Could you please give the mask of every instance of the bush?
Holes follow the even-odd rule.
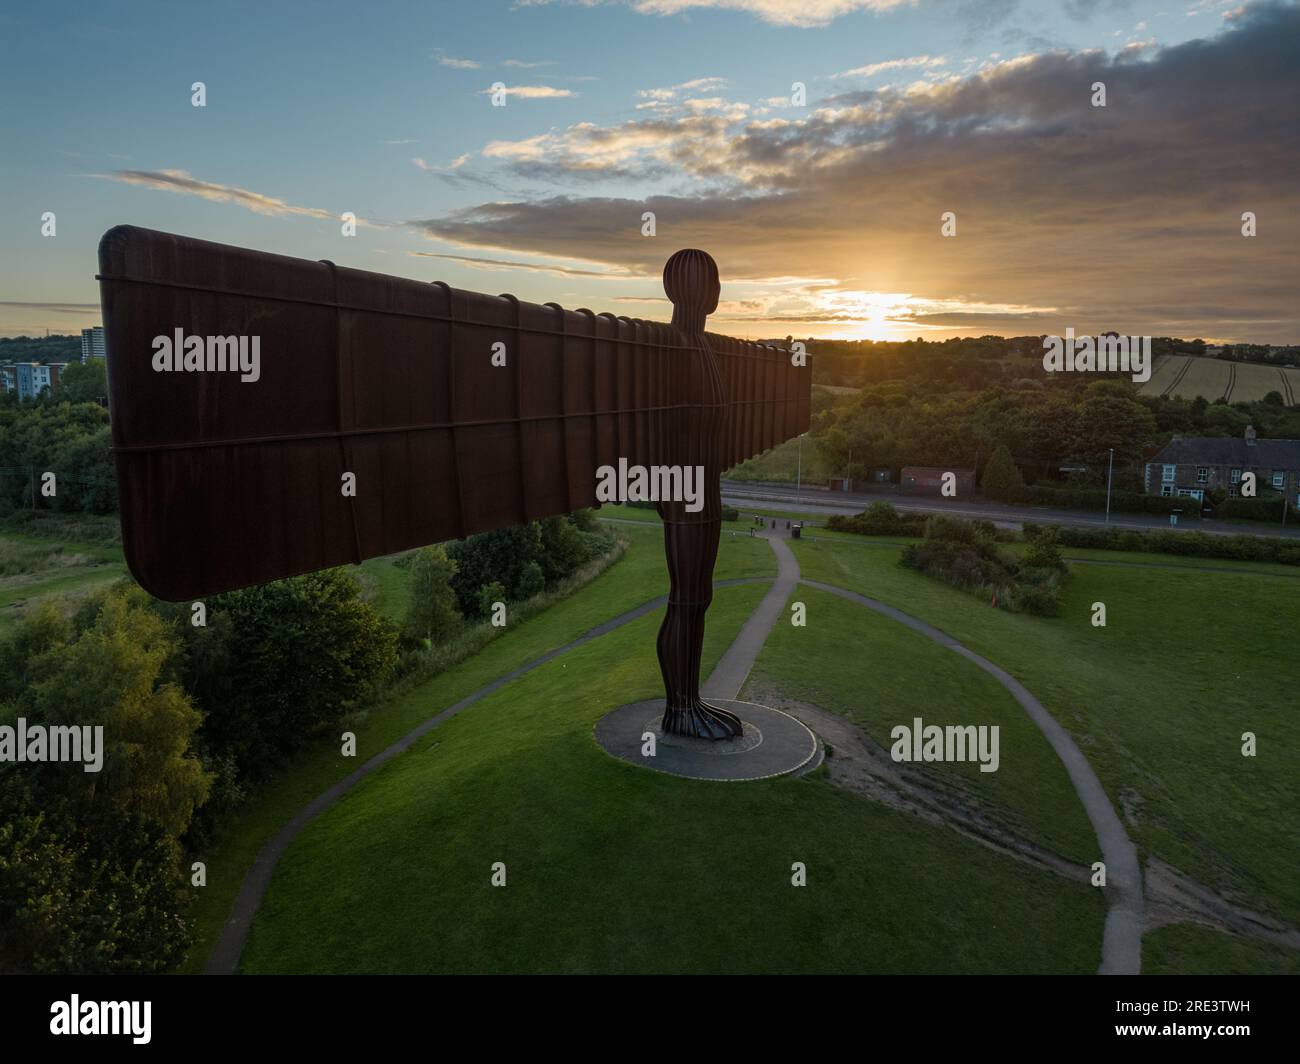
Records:
[[[1006,445],[999,445],[994,451],[985,468],[981,484],[983,494],[995,500],[1009,503],[1025,501],[1027,494],[1023,478]]]
[[[1028,568],[1053,570],[1063,573],[1067,570],[1060,554],[1058,537],[1050,530],[1045,534],[1039,535],[1030,540],[1027,548],[1022,556],[1022,564]]]
[[[1258,561],[1300,566],[1300,543],[1294,540],[1250,535],[1213,535],[1202,532],[1178,532],[1162,530],[1143,532],[1113,528],[1074,528],[1025,522],[1024,538],[1032,543],[1036,538],[1049,534],[1054,535],[1060,545],[1081,548],[1137,552],[1149,552],[1229,560]]]
[[[201,733],[205,747],[215,757],[231,755],[245,778],[262,778],[322,729],[335,724],[383,680],[397,659],[398,631],[362,598],[356,578],[344,569],[332,569],[215,596],[207,602],[208,626],[196,629],[189,624],[189,606],[154,603],[155,610],[174,621],[185,642],[186,655],[181,677],[205,715]]]
[[[854,516],[833,515],[827,521],[827,529],[864,535],[923,536],[926,525],[925,514],[899,512],[892,504],[881,501],[873,503],[861,514]]]
[[[724,521],[736,521],[740,519],[740,514],[738,510],[732,507],[724,506],[721,511],[721,519]]]
[[[1275,523],[1280,523],[1283,517],[1284,499],[1279,493],[1274,495],[1254,498],[1227,498],[1215,504],[1214,514],[1216,518],[1228,520],[1246,520]],[[1300,512],[1293,507],[1288,515],[1288,521],[1300,518]]]
[[[523,569],[516,591],[516,599],[521,600],[526,600],[540,593],[545,589],[546,583],[541,566],[535,561],[531,561]]]
[[[926,537],[921,543],[909,546],[902,551],[901,564],[964,590],[976,593],[1004,610],[1050,616],[1056,615],[1061,584],[1068,571],[1050,539],[1030,546],[1032,554],[1021,560],[997,546],[991,525],[987,522],[969,522],[937,514],[927,522]]]
[[[486,618],[490,618],[496,602],[505,602],[507,598],[504,586],[500,582],[494,581],[483,585],[479,589],[477,597],[478,615]]]
[[[446,545],[446,554],[457,566],[451,581],[461,613],[469,620],[482,619],[479,591],[486,584],[495,582],[508,589],[518,589],[524,569],[533,561],[542,569],[546,588],[551,587],[594,558],[607,551],[612,541],[611,535],[588,515],[580,518],[557,516],[524,525],[513,526],[475,535]]]
[[[1113,491],[1111,495],[1110,508],[1112,512],[1140,513],[1166,515],[1176,510],[1180,511],[1180,519],[1199,518],[1201,507],[1197,500],[1188,498],[1165,497],[1134,492]],[[1028,493],[1031,504],[1058,508],[1104,512],[1106,508],[1106,488],[1081,488],[1047,485],[1033,485]]]

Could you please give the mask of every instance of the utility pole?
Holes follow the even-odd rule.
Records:
[[[798,438],[797,478],[796,491],[797,498],[801,496],[801,461],[802,443],[803,433]]]
[[[1109,452],[1108,473],[1106,507],[1106,523],[1109,524],[1109,520],[1111,496],[1111,488],[1113,473],[1113,461],[1114,449],[1110,447]]]

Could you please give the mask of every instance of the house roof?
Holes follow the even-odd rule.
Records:
[[[1208,438],[1204,437],[1184,438],[1176,437],[1151,458],[1151,463],[1218,465],[1246,468],[1251,466],[1275,469],[1300,469],[1300,440],[1257,439],[1254,446],[1248,446],[1243,438],[1237,437]]]

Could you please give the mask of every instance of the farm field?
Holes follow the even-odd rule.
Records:
[[[1232,362],[1194,356],[1172,355],[1158,358],[1151,377],[1140,389],[1143,395],[1167,395],[1177,398],[1191,399],[1201,396],[1212,402],[1223,397],[1230,402],[1245,402],[1261,400],[1270,392],[1279,392],[1288,406],[1300,402],[1300,369],[1288,369],[1257,364]]]

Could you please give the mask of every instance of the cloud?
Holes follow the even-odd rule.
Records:
[[[1055,51],[1004,58],[964,77],[834,95],[810,107],[773,116],[659,113],[606,126],[582,123],[517,141],[494,141],[482,151],[485,161],[516,175],[566,178],[566,195],[484,203],[411,224],[423,234],[458,244],[601,262],[651,276],[674,247],[699,246],[713,252],[729,284],[785,275],[830,277],[860,293],[910,291],[916,299],[953,302],[942,313],[963,313],[964,306],[1054,308],[1078,329],[1117,327],[1135,334],[1157,321],[1149,306],[1182,307],[1179,315],[1160,314],[1161,334],[1221,335],[1212,308],[1236,306],[1241,339],[1297,339],[1300,323],[1294,292],[1300,234],[1300,140],[1300,8],[1258,3],[1227,22],[1217,37],[1139,51]],[[662,176],[661,188],[681,187],[653,197],[575,194],[573,175]],[[1019,310],[992,311],[987,331],[1014,331]],[[1250,209],[1260,218],[1260,236],[1242,238],[1240,215]],[[1105,81],[1109,107],[1089,106],[1092,82]],[[957,213],[958,237],[940,237],[940,214]],[[655,211],[659,237],[640,237],[640,216]],[[815,312],[823,296],[809,291],[797,313]]]
[[[473,268],[488,270],[502,270],[534,272],[561,276],[626,281],[630,279],[642,279],[632,271],[616,268],[588,269],[544,263],[531,263],[456,254],[414,251],[408,253],[411,257],[431,258],[457,262]],[[660,275],[655,273],[651,279],[658,280]]]
[[[101,310],[100,303],[35,302],[31,301],[0,301],[0,306],[13,308],[49,311],[55,313],[61,313],[79,315],[99,315]]]
[[[870,77],[876,74],[892,70],[920,67],[925,68],[931,68],[945,65],[946,61],[943,57],[933,57],[926,55],[912,57],[887,60],[866,65],[832,75],[833,78]]]
[[[548,66],[555,65],[557,61],[552,60],[534,61],[526,61],[514,59],[506,59],[501,62],[501,66],[510,68],[531,69]]]
[[[507,86],[503,89],[508,96],[513,96],[523,99],[543,99],[575,97],[579,94],[571,90],[541,85],[521,85],[519,86]],[[489,95],[493,93],[493,88],[480,90],[481,95]]]
[[[447,55],[441,52],[435,54],[436,60],[440,65],[454,69],[469,70],[476,70],[481,68],[482,64],[478,61],[466,58],[459,58]]]
[[[685,93],[700,92],[711,92],[724,88],[727,83],[725,78],[713,76],[694,79],[671,86],[665,87],[638,90],[637,96],[654,101],[665,102],[673,100]]]
[[[281,199],[233,186],[204,181],[193,177],[188,171],[175,169],[153,171],[137,170],[123,170],[86,175],[159,190],[196,196],[209,201],[231,203],[260,214],[271,216],[301,216],[334,220],[337,216],[335,212],[293,205]]]
[[[1131,6],[1131,0],[1065,0],[1064,8],[1068,16],[1077,21],[1083,22],[1088,20],[1101,9],[1112,12],[1125,10]]]
[[[623,0],[636,12],[648,15],[669,16],[709,9],[748,14],[772,25],[798,27],[812,27],[823,26],[842,16],[857,12],[886,12],[902,6],[910,6],[916,0]],[[516,6],[525,7],[546,6],[549,0],[516,0]],[[588,5],[596,0],[579,0]]]

